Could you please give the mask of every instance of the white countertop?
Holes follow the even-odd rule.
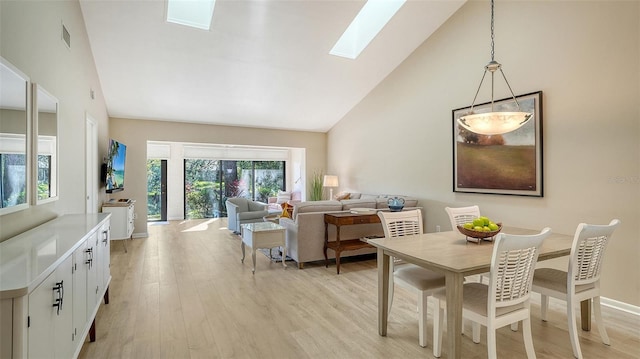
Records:
[[[31,291],[77,248],[93,229],[102,225],[109,217],[111,213],[97,213],[95,214],[78,214],[64,215],[0,243],[0,299],[19,297],[27,294]]]

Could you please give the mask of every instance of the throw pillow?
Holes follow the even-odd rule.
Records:
[[[345,200],[350,198],[350,193],[342,193],[336,196],[336,200]]]
[[[278,204],[282,204],[288,202],[290,199],[291,201],[291,192],[286,192],[280,191],[279,193],[278,191],[276,203]]]
[[[291,218],[290,214],[288,208],[289,210],[290,205],[288,203],[284,202],[281,206],[282,206],[282,212],[280,216],[282,218]]]

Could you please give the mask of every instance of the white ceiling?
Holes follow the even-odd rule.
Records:
[[[466,0],[408,0],[382,31],[355,61],[328,54],[330,50],[363,5],[365,1],[291,0],[217,1],[210,32],[165,22],[165,4],[164,0],[79,0],[110,117],[145,119],[326,132],[346,114],[457,10]]]

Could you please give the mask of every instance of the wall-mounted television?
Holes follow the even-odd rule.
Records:
[[[126,145],[113,139],[110,139],[105,175],[106,190],[107,194],[124,190],[125,171],[126,149]]]

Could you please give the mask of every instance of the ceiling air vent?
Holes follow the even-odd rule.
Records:
[[[70,34],[66,27],[62,23],[62,39],[68,48],[70,48]]]

